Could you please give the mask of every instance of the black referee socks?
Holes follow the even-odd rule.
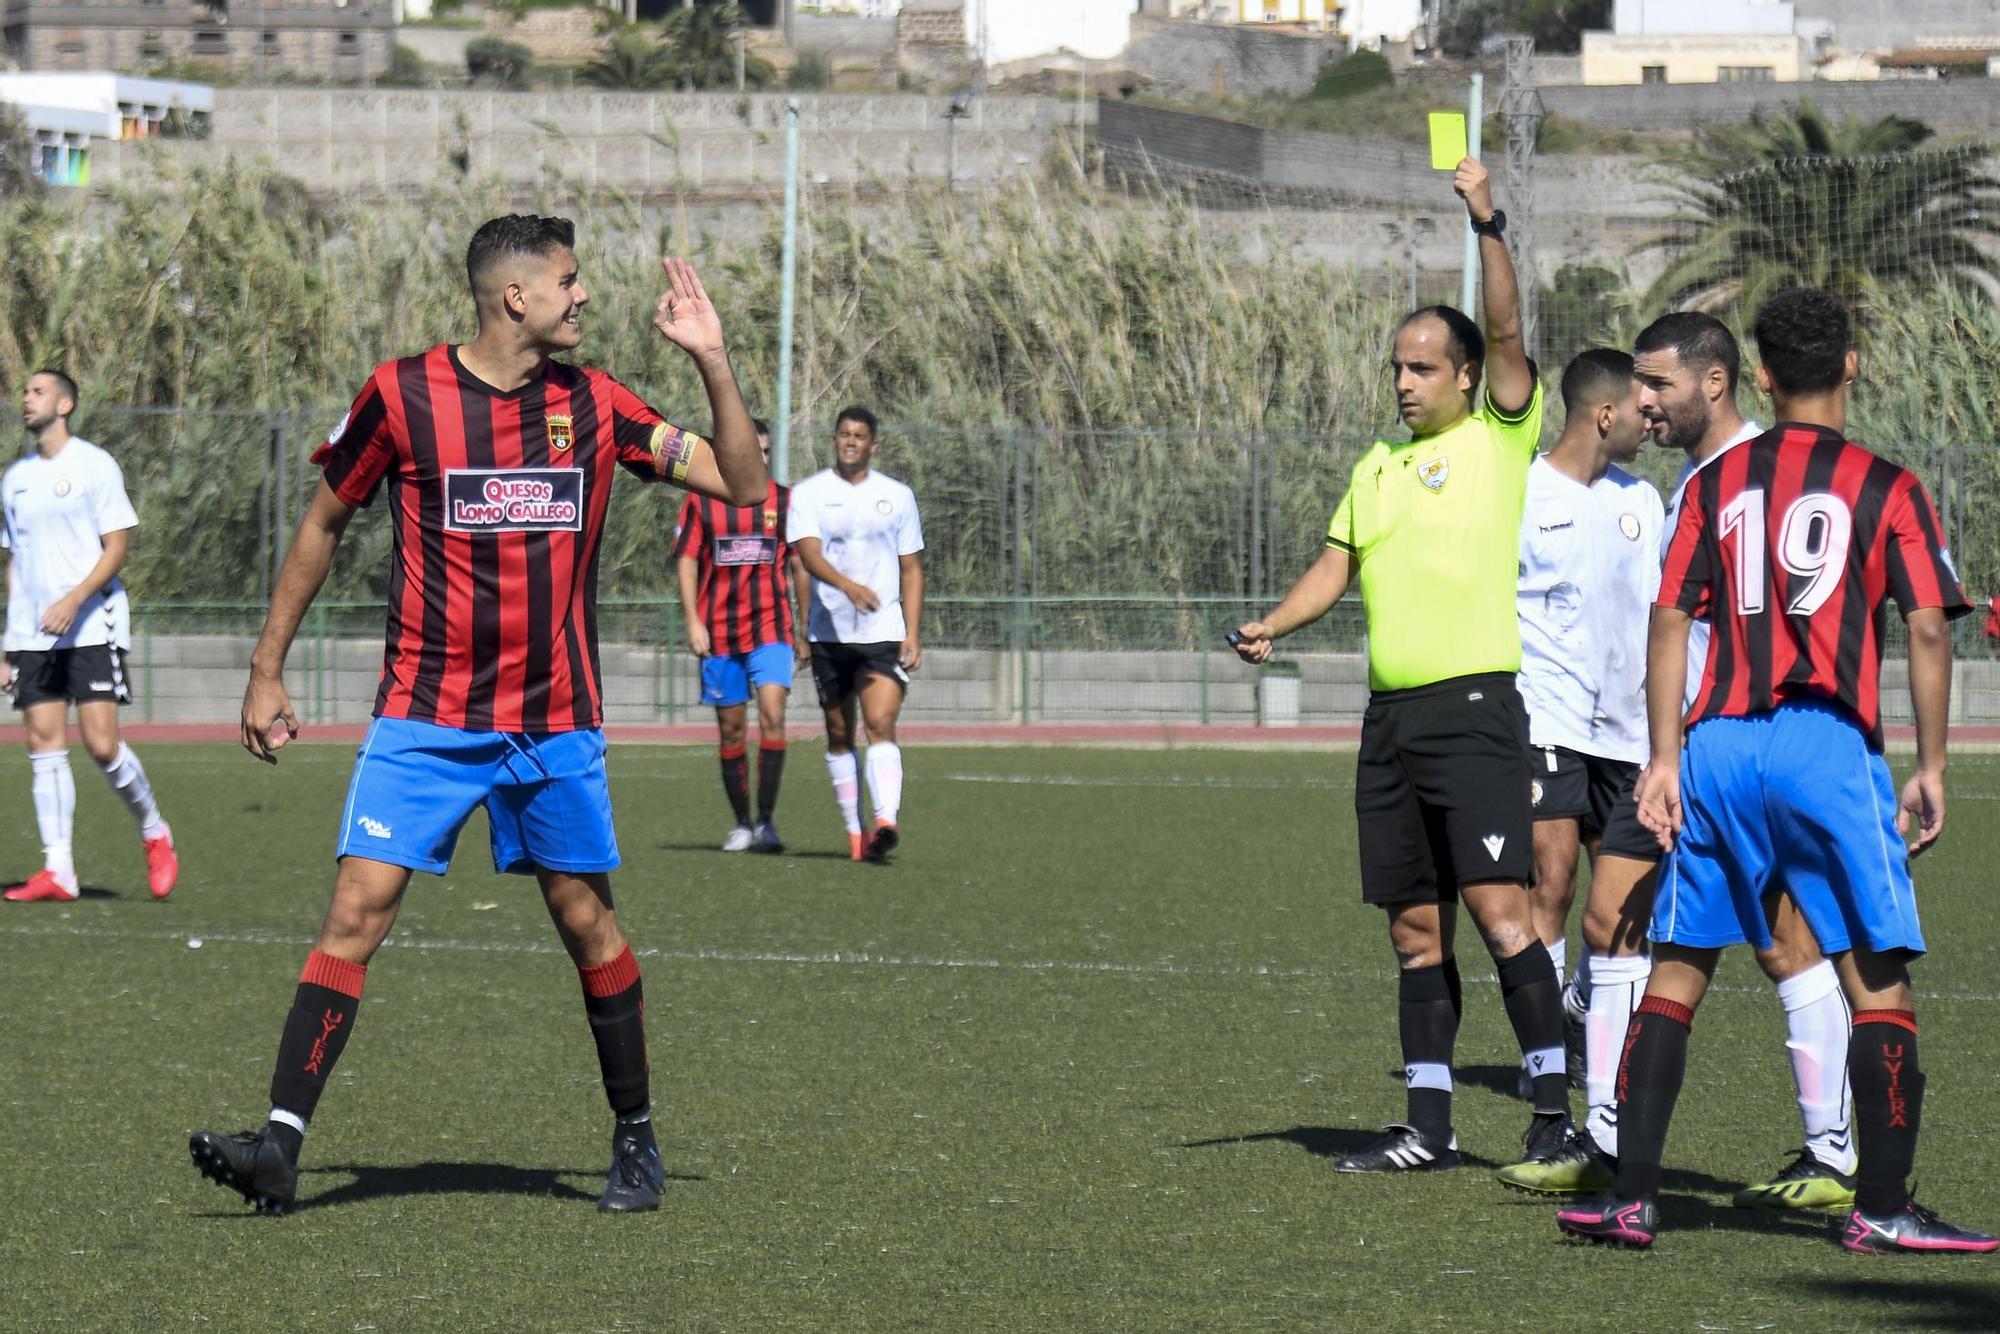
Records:
[[[1561,997],[1553,960],[1539,938],[1519,953],[1496,963],[1505,1008],[1532,1077],[1535,1112],[1559,1115],[1568,1111],[1568,1083],[1563,1053]]]
[[[1451,1066],[1460,1011],[1454,996],[1455,961],[1447,959],[1443,965],[1403,969],[1399,975],[1399,1029],[1405,1071],[1408,1122],[1433,1144],[1448,1144],[1452,1133],[1451,1115],[1452,1093]]]

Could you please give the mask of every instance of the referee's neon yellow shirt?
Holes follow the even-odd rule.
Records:
[[[1327,545],[1349,550],[1357,559],[1368,634],[1370,690],[1400,690],[1476,673],[1518,673],[1522,655],[1516,606],[1520,535],[1528,473],[1540,440],[1544,394],[1537,380],[1528,404],[1519,415],[1504,415],[1482,391],[1479,410],[1459,424],[1433,436],[1397,443],[1378,440],[1357,463],[1329,526]]]

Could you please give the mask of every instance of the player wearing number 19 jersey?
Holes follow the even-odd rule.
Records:
[[[534,875],[563,945],[577,968],[614,1124],[612,1160],[599,1208],[623,1212],[657,1207],[663,1174],[651,1121],[641,975],[614,913],[608,873],[618,865],[606,777],[595,610],[597,560],[615,468],[741,502],[764,495],[768,482],[728,361],[718,316],[689,265],[671,260],[653,325],[697,363],[717,426],[714,445],[675,429],[609,375],[552,359],[577,346],[586,302],[567,219],[515,216],[490,220],[474,233],[465,261],[480,328],[475,340],[379,365],[315,458],[324,475],[289,553],[254,655],[242,714],[245,747],[268,761],[298,728],[280,674],[287,650],[356,509],[385,492],[394,541],[384,665],[374,718],[356,761],[340,823],[334,893],[281,1034],[266,1125],[234,1137],[201,1130],[189,1142],[196,1167],[263,1210],[284,1210],[296,1191],[298,1153],[319,1099],[353,1028],[368,965],[393,924],[413,870],[443,874],[471,812],[486,809],[496,870]],[[448,1090],[455,1105],[478,1101],[479,1089]]]
[[[1948,620],[1970,609],[1951,568],[1941,527],[1922,485],[1906,471],[1845,440],[1846,386],[1857,373],[1845,310],[1833,297],[1813,289],[1786,289],[1758,311],[1759,382],[1776,400],[1778,426],[1699,472],[1685,495],[1663,572],[1649,651],[1650,765],[1639,786],[1641,818],[1674,847],[1660,878],[1651,931],[1656,965],[1627,1035],[1617,1077],[1621,1153],[1613,1196],[1558,1212],[1559,1227],[1576,1236],[1646,1247],[1653,1240],[1665,1133],[1684,1073],[1691,1022],[1723,946],[1770,940],[1762,899],[1773,879],[1781,881],[1827,954],[1838,961],[1854,1014],[1848,1052],[1860,1157],[1855,1202],[1841,1241],[1851,1251],[1993,1251],[2000,1241],[1954,1227],[1912,1201],[1907,1188],[1924,1089],[1907,963],[1924,951],[1901,826],[1919,818],[1915,853],[1943,831],[1946,716],[1951,668]],[[1886,600],[1893,595],[1909,627],[1909,674],[1918,734],[1917,768],[1899,803],[1881,749],[1879,688]],[[1709,615],[1714,629],[1702,685],[1682,727],[1685,648],[1691,617]]]

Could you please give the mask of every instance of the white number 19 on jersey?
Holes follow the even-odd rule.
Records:
[[[1852,513],[1837,496],[1815,492],[1799,497],[1780,519],[1776,563],[1790,575],[1809,581],[1793,594],[1786,606],[1789,614],[1809,616],[1825,605],[1839,584],[1851,542],[1853,525]],[[1742,490],[1720,513],[1721,536],[1736,539],[1736,611],[1745,616],[1763,613],[1766,602],[1766,531],[1765,492],[1760,488]]]

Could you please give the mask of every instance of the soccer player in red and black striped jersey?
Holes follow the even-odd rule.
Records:
[[[761,505],[739,506],[692,494],[682,504],[674,550],[677,577],[691,650],[701,662],[702,700],[717,710],[723,786],[737,822],[722,846],[724,851],[784,851],[773,818],[786,755],[785,706],[803,641],[795,632],[794,593],[805,577],[785,537],[785,519],[791,490],[773,481]],[[751,825],[747,759],[747,710],[753,691],[758,707],[760,737],[756,823]],[[770,442],[768,425],[755,421],[760,451],[768,465]]]
[[[244,746],[267,762],[300,729],[280,674],[287,651],[356,509],[386,491],[394,541],[384,665],[373,722],[357,759],[341,823],[333,896],[281,1035],[266,1125],[236,1136],[197,1131],[189,1146],[197,1167],[265,1211],[283,1211],[294,1199],[299,1148],[326,1081],[352,1030],[368,963],[391,927],[413,870],[442,874],[471,811],[486,808],[496,870],[534,875],[564,945],[578,969],[614,1124],[612,1165],[598,1206],[611,1212],[656,1208],[663,1175],[651,1121],[641,981],[614,911],[608,873],[619,864],[606,782],[595,612],[596,567],[614,468],[740,503],[765,495],[769,480],[729,366],[719,317],[691,266],[669,258],[654,327],[691,357],[704,382],[716,426],[713,444],[673,427],[610,375],[552,359],[578,346],[586,295],[569,220],[515,214],[482,224],[468,246],[467,273],[479,320],[476,339],[379,365],[315,457],[325,474],[289,552],[255,653],[242,713]]]
[[[1647,682],[1652,756],[1636,790],[1642,819],[1672,851],[1660,877],[1652,923],[1655,967],[1627,1034],[1618,1073],[1620,1155],[1613,1195],[1558,1211],[1558,1225],[1571,1235],[1643,1247],[1653,1242],[1665,1133],[1684,1075],[1691,1024],[1723,946],[1771,941],[1763,894],[1781,882],[1839,973],[1854,1010],[1847,1061],[1858,1133],[1859,1173],[1841,1244],[1856,1252],[1994,1251],[2000,1240],[1953,1226],[1912,1201],[1908,1188],[1924,1090],[1908,964],[1925,950],[1907,863],[1942,833],[1951,651],[1948,620],[1968,611],[1931,500],[1913,475],[1845,439],[1846,387],[1858,373],[1847,313],[1831,295],[1796,287],[1774,295],[1756,315],[1760,386],[1775,400],[1777,427],[1720,457],[1691,480],[1670,543],[1651,632]],[[1887,598],[1894,597],[1908,628],[1908,672],[1917,730],[1916,768],[1898,800],[1882,750],[1879,687]],[[1701,690],[1683,718],[1688,627],[1703,614],[1714,626]]]

